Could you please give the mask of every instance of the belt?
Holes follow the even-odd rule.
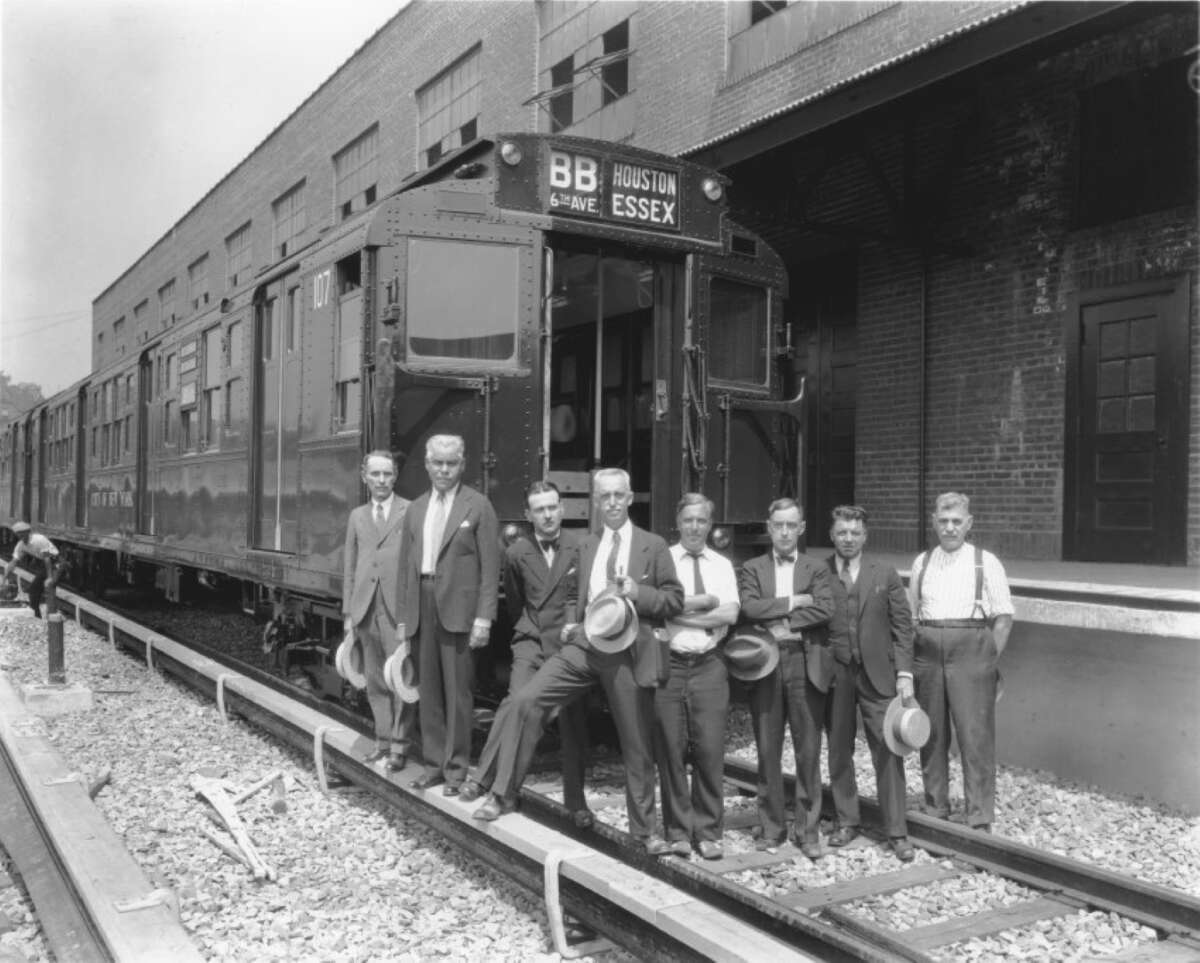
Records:
[[[435,573],[431,573],[427,574],[423,572],[420,577],[422,581],[433,581],[436,577]]]
[[[987,627],[989,624],[988,620],[978,619],[946,619],[942,620],[921,620],[919,624],[924,627],[943,628],[976,628]]]
[[[670,657],[673,662],[678,662],[690,666],[695,666],[711,658],[716,657],[718,649],[716,647],[700,652],[681,652],[674,650],[670,650]]]

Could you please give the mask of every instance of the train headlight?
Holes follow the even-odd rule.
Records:
[[[714,548],[723,551],[728,548],[732,541],[731,533],[726,527],[717,527],[712,530],[710,540]]]
[[[523,157],[523,153],[519,146],[513,142],[506,141],[501,144],[500,151],[501,159],[510,166],[516,166],[521,163]]]
[[[704,179],[701,185],[702,190],[705,195],[710,201],[715,203],[723,197],[724,189],[722,183],[716,178],[710,177]]]

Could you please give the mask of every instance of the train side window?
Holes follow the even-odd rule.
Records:
[[[712,380],[764,387],[768,385],[769,319],[767,290],[763,287],[715,276],[710,283],[710,315],[707,352],[709,375]]]
[[[515,358],[519,311],[520,247],[514,245],[414,238],[408,242],[407,335],[409,360],[445,362],[506,362]]]

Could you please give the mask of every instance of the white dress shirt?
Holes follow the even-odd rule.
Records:
[[[390,517],[390,513],[394,500],[394,492],[389,494],[387,498],[382,501],[377,502],[373,500],[371,504],[372,520],[378,519],[377,506],[382,506],[382,523],[386,524]]]
[[[706,545],[698,556],[705,593],[716,597],[719,606],[740,603],[735,571],[730,561]],[[670,637],[670,650],[691,654],[699,654],[715,648],[728,632],[728,624],[707,629],[681,625],[669,620],[665,625]],[[678,542],[670,548],[678,577],[685,590],[685,595],[698,595],[695,584],[695,566],[690,553]]]
[[[593,563],[590,579],[587,599],[589,603],[609,584],[606,575],[608,558],[612,548],[613,530],[605,526]],[[632,522],[627,519],[622,527],[618,530],[620,534],[620,543],[616,563],[616,574],[621,575],[628,572],[633,527]]]
[[[452,509],[454,499],[460,485],[456,485],[444,494],[439,493],[436,489],[431,490],[429,502],[424,521],[422,538],[423,546],[422,564],[421,569],[422,574],[433,574],[436,569],[436,563],[440,548],[440,542],[444,539],[445,533],[443,529],[442,539],[436,539],[433,531],[435,518],[438,508],[438,497],[444,499],[444,513],[447,520]],[[435,540],[439,543],[434,544]]]

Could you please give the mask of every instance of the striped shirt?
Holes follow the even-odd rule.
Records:
[[[965,543],[957,552],[947,553],[939,546],[914,560],[910,577],[910,599],[915,617],[920,620],[963,620],[977,618],[991,619],[1003,615],[1014,615],[1014,610],[1004,569],[998,558],[986,551],[982,552],[983,567],[982,614],[975,609],[975,547]],[[922,561],[928,569],[921,580]],[[918,583],[921,589],[919,605],[916,596]]]

